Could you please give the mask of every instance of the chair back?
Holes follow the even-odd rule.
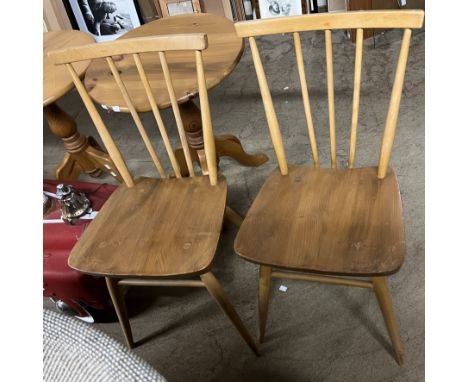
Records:
[[[193,51],[198,83],[198,89],[200,100],[204,146],[209,178],[212,185],[217,184],[217,167],[215,146],[202,55],[202,51],[208,47],[206,34],[180,34],[161,36],[123,39],[111,42],[81,46],[58,51],[50,52],[49,55],[55,64],[61,64],[66,66],[110,156],[128,187],[134,187],[134,179],[130,173],[126,164],[108,129],[102,119],[86,88],[75,71],[72,63],[79,61],[98,59],[105,59],[114,78],[117,86],[122,96],[155,166],[161,178],[168,177],[143,125],[114,61],[123,56],[128,55],[132,57],[136,66],[142,86],[145,92],[161,136],[174,173],[177,178],[181,178],[181,172],[175,156],[151,86],[141,60],[140,54],[151,52],[158,52],[165,83],[170,99],[186,163],[191,177],[195,176],[189,148],[183,124],[166,57],[166,51]]]
[[[412,28],[421,28],[423,23],[424,13],[422,10],[362,11],[353,12],[316,14],[249,21],[236,23],[235,27],[239,37],[247,37],[249,41],[269,129],[281,174],[285,175],[289,172],[280,130],[276,114],[259,51],[255,37],[284,33],[291,33],[293,38],[306,120],[314,165],[320,168],[320,163],[314,130],[300,37],[300,32],[309,31],[324,31],[325,35],[326,64],[328,101],[331,167],[336,169],[336,147],[334,90],[331,30],[340,29],[356,29],[356,46],[350,141],[348,167],[353,168],[355,164],[355,156],[359,106],[363,43],[363,30],[367,28],[397,28],[404,29],[401,47],[396,69],[381,146],[378,167],[378,178],[385,178],[392,150],[397,123],[401,96],[406,68]]]

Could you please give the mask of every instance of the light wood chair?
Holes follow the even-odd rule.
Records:
[[[285,278],[351,286],[373,289],[380,305],[399,365],[403,365],[403,350],[393,311],[386,277],[399,269],[403,261],[405,250],[404,224],[398,183],[394,171],[388,167],[394,139],[412,28],[421,28],[425,12],[413,9],[412,11],[378,11],[309,15],[236,23],[238,36],[248,37],[270,134],[279,166],[266,180],[242,224],[235,241],[235,250],[242,258],[260,265],[259,284],[259,300],[260,342],[264,340],[271,278]],[[377,167],[355,168],[355,159],[363,44],[363,32],[364,28],[404,28],[403,37],[380,152],[380,159]],[[255,37],[292,32],[313,162],[313,166],[288,165],[277,118]],[[354,88],[348,168],[338,169],[336,159],[334,95],[331,29],[357,29]],[[315,137],[299,32],[315,30],[325,32],[331,163],[331,168],[321,168]]]
[[[49,53],[55,63],[66,66],[107,150],[125,182],[110,197],[97,216],[84,233],[70,254],[69,265],[73,268],[88,274],[104,276],[128,346],[132,348],[134,344],[121,286],[128,285],[151,285],[185,287],[205,287],[220,307],[227,315],[254,353],[259,354],[255,344],[218,281],[210,270],[214,258],[224,214],[236,215],[226,207],[227,186],[225,178],[218,175],[214,140],[202,56],[202,52],[207,46],[207,39],[205,34],[187,34],[129,39],[90,45]],[[159,174],[159,178],[135,178],[130,174],[127,165],[83,84],[72,66],[73,62],[93,59],[105,59],[123,97],[138,130]],[[207,175],[197,176],[194,170],[189,149],[172,83],[165,51],[192,50],[196,64],[203,127],[204,149]],[[142,123],[122,80],[114,59],[129,54],[134,60],[167,152],[175,177],[168,177]],[[159,58],[170,97],[179,135],[191,177],[183,178],[142,63],[140,55],[148,52],[159,52]]]

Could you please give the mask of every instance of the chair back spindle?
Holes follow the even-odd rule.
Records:
[[[326,59],[327,81],[328,102],[329,116],[330,147],[331,168],[336,168],[336,143],[335,120],[335,114],[334,91],[333,64],[332,39],[331,34],[331,30],[325,30]]]
[[[282,175],[287,175],[288,171],[287,162],[280,130],[270,91],[268,85],[266,77],[256,42],[254,37],[249,37],[249,43],[251,48],[254,65],[258,79],[261,95],[263,101],[264,107],[269,129],[280,170]]]
[[[165,52],[159,52],[159,56],[161,65],[163,70],[164,77],[169,95],[174,116],[179,134],[184,155],[189,172],[191,177],[195,176],[194,170],[187,139],[184,131],[182,118],[180,112],[169,69],[167,62]]]
[[[350,138],[349,157],[348,164],[348,168],[354,168],[355,160],[355,155],[357,135],[358,118],[359,110],[360,88],[361,76],[362,58],[363,36],[363,29],[358,27],[356,34],[356,43],[355,64],[354,87],[353,97],[352,112],[352,117]]]
[[[95,105],[76,72],[71,63],[66,63],[66,66],[79,93],[101,138],[105,147],[112,159],[124,181],[128,187],[133,187],[134,183],[133,178],[129,171],[123,158],[112,137],[106,127]]]
[[[386,173],[390,159],[392,149],[396,130],[400,104],[409,50],[410,40],[412,32],[411,29],[405,29],[396,70],[390,101],[387,114],[385,128],[382,140],[378,171],[378,178],[385,178]]]
[[[135,53],[133,56],[140,78],[144,86],[146,94],[150,103],[151,108],[164,143],[167,152],[174,172],[177,178],[180,178],[181,176],[180,168],[171,145],[167,132],[158,107],[153,94],[152,90],[142,63],[139,54]]]
[[[204,147],[211,186],[217,184],[217,164],[215,142],[212,127],[211,116],[209,106],[208,95],[203,67],[203,61],[201,51],[195,51],[196,61],[197,78],[198,84],[201,110],[202,124],[204,126],[203,131]]]
[[[301,43],[300,36],[298,32],[293,32],[294,43],[295,47],[296,57],[300,82],[303,101],[309,137],[314,163],[316,167],[320,167],[320,163],[316,141],[312,115],[310,104],[309,95],[306,78],[303,56]]]
[[[143,88],[151,108],[152,113],[161,136],[174,174],[177,178],[181,178],[181,170],[176,158],[151,85],[144,67],[141,57],[141,53],[154,53],[159,59],[174,115],[180,141],[189,173],[191,177],[195,176],[191,155],[171,77],[171,74],[166,55],[168,51],[192,50],[194,54],[194,59],[199,88],[205,152],[210,182],[213,185],[217,184],[217,165],[215,145],[203,64],[202,52],[207,46],[207,39],[205,34],[187,34],[125,39],[107,43],[95,44],[60,50],[48,54],[56,64],[62,64],[66,65],[76,87],[92,119],[105,146],[127,186],[133,188],[134,182],[123,157],[99,113],[87,90],[74,69],[72,63],[79,61],[98,59],[105,59],[130,114],[160,177],[164,179],[168,176],[153,146],[125,84],[123,78],[113,57],[129,55],[133,59]]]
[[[343,29],[356,29],[356,43],[351,123],[349,145],[348,168],[355,168],[357,133],[359,117],[360,92],[363,55],[363,30],[367,28],[395,28],[404,29],[400,52],[398,60],[381,144],[377,174],[378,178],[385,178],[390,159],[397,125],[398,115],[409,49],[411,30],[415,28],[422,28],[425,13],[421,10],[399,10],[395,11],[364,11],[328,14],[316,14],[240,22],[235,25],[237,33],[240,37],[247,37],[252,51],[252,56],[262,98],[269,130],[282,176],[288,174],[288,167],[279,125],[257,43],[255,37],[271,35],[282,33],[291,33],[293,37],[302,96],[314,167],[319,167],[320,164],[313,122],[300,37],[300,32],[309,31],[325,31],[325,49],[329,123],[330,153],[331,168],[337,168],[336,134],[333,65],[332,30]]]
[[[153,161],[158,172],[162,178],[165,178],[166,176],[165,172],[161,165],[160,161],[152,145],[144,127],[138,114],[133,104],[125,86],[121,78],[118,70],[112,58],[110,57],[106,57],[106,60],[114,78],[128,108],[147,149]]]

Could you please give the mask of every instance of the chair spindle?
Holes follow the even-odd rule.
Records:
[[[254,37],[249,37],[249,43],[251,48],[254,65],[257,75],[260,90],[264,105],[265,112],[269,129],[281,174],[284,175],[288,175],[288,169],[286,157],[278,122],[265,74],[256,42]]]
[[[300,81],[304,108],[309,136],[310,143],[315,167],[320,167],[318,152],[315,135],[313,124],[312,112],[311,111],[310,102],[307,84],[305,72],[303,56],[301,44],[300,36],[298,32],[293,32],[294,43],[295,47],[296,56]]]
[[[385,178],[390,158],[396,130],[400,103],[404,80],[412,29],[405,29],[404,32],[394,80],[389,106],[387,114],[385,127],[381,146],[378,170],[378,178],[381,179]]]
[[[188,144],[179,107],[176,96],[173,86],[171,76],[167,62],[165,53],[160,51],[159,54],[160,61],[162,68],[172,107],[183,151],[188,169],[191,178],[195,176],[195,174]]]
[[[332,39],[331,38],[331,30],[325,30],[326,55],[327,77],[328,98],[329,114],[330,145],[331,149],[331,167],[336,169],[336,146],[335,123],[335,114],[334,91],[333,66]]]
[[[158,172],[162,178],[166,178],[166,174],[154,149],[144,127],[138,114],[133,104],[126,88],[121,78],[118,70],[112,58],[113,57],[106,57],[106,60],[115,80],[118,87],[131,114],[136,126],[153,161]]]
[[[129,187],[134,187],[134,181],[124,161],[122,156],[113,139],[106,127],[101,117],[83,84],[72,65],[72,64],[66,62],[66,66],[78,91],[93,122],[100,135],[104,145],[112,159],[126,185]]]
[[[204,142],[204,147],[207,163],[209,173],[209,177],[211,185],[217,185],[217,167],[216,150],[213,131],[207,90],[203,64],[202,51],[195,51],[197,76],[199,91],[200,104],[201,110],[203,138]]]
[[[147,97],[150,103],[155,120],[158,127],[166,149],[170,161],[174,172],[177,178],[181,177],[180,167],[179,166],[175,156],[163,121],[158,107],[153,94],[152,90],[142,63],[139,54],[136,52],[133,56],[140,78],[144,86]]]
[[[352,117],[350,139],[350,143],[348,164],[348,168],[354,168],[355,161],[356,141],[357,135],[358,117],[359,111],[360,89],[361,77],[362,59],[363,37],[363,28],[358,28],[356,32],[356,43],[355,64],[354,87],[353,97],[352,112]]]

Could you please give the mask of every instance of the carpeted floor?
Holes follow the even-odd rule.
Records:
[[[151,364],[170,381],[412,381],[424,381],[424,30],[413,35],[400,112],[399,125],[391,164],[398,174],[403,200],[407,240],[407,258],[400,271],[389,280],[407,360],[404,369],[397,365],[379,308],[371,290],[358,289],[294,281],[275,281],[271,297],[266,339],[260,348],[262,355],[259,359],[253,355],[205,291],[200,289],[132,288],[127,294],[132,326],[136,340],[144,340],[134,351]],[[246,212],[266,177],[276,165],[268,134],[250,51],[247,45],[243,57],[233,73],[217,87],[209,91],[215,134],[232,133],[239,136],[248,152],[266,152],[271,161],[258,168],[245,168],[229,158],[221,158],[220,169],[229,182],[228,204],[242,213]],[[399,32],[390,32],[374,41],[368,40],[365,44],[357,154],[357,166],[376,165],[399,44]],[[282,130],[288,161],[292,163],[312,163],[291,37],[282,35],[261,40],[260,47]],[[249,330],[257,336],[257,267],[240,259],[232,252],[236,228],[228,224],[220,240],[219,251],[213,268]],[[328,115],[323,34],[305,33],[302,38],[320,157],[323,164],[329,163]],[[333,32],[338,159],[339,166],[344,166],[347,160],[354,66],[354,45],[339,32]],[[152,175],[151,158],[142,156],[136,129],[129,129],[130,117],[124,114],[107,114],[103,112],[134,174]],[[72,92],[58,103],[75,118],[82,133],[98,136],[76,93]],[[63,154],[62,144],[44,127],[44,178],[51,178]],[[115,339],[124,342],[117,323],[96,325]],[[176,139],[175,129],[170,109],[162,113]],[[146,126],[155,126],[151,115],[142,115]],[[281,283],[289,287],[286,293],[277,290]],[[162,148],[162,142],[158,140],[156,146]]]

